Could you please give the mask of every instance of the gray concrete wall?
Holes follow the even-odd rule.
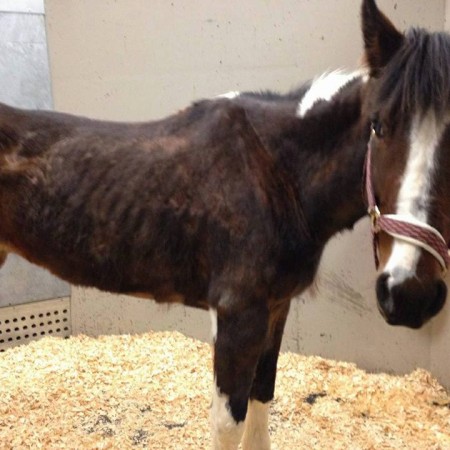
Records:
[[[52,107],[49,68],[44,15],[44,0],[0,0],[0,101],[15,106],[26,108],[48,109]],[[38,300],[48,299],[66,296],[70,294],[70,287],[43,270],[14,255],[9,255],[6,264],[0,271],[0,307]]]
[[[212,96],[232,90],[288,89],[326,70],[357,67],[362,47],[359,28],[359,0],[257,0],[217,2],[206,0],[179,1],[111,0],[46,0],[47,22],[55,109],[102,118],[129,120],[158,118],[182,108],[195,99]],[[321,265],[315,294],[306,293],[294,301],[284,341],[284,349],[353,361],[368,369],[404,372],[419,366],[433,369],[450,386],[449,370],[443,369],[446,356],[443,345],[436,351],[435,342],[444,341],[449,326],[446,312],[439,320],[419,331],[392,328],[385,324],[375,307],[374,286],[375,274],[371,253],[368,224],[363,220],[352,233],[346,233],[333,239],[327,248]],[[72,312],[74,331],[93,334],[143,331],[149,329],[177,329],[194,336],[209,339],[209,322],[206,314],[177,306],[164,308],[145,300],[107,295],[96,291],[74,288],[72,299]],[[446,1],[379,0],[379,4],[400,27],[416,24],[433,29],[443,29]]]

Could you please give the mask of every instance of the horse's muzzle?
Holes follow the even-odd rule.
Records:
[[[416,278],[408,278],[397,284],[391,278],[390,273],[382,273],[377,281],[376,288],[378,303],[378,309],[389,325],[400,325],[415,329],[419,328],[441,310],[445,303],[447,292],[447,288],[444,282],[440,279],[436,280],[423,281]]]

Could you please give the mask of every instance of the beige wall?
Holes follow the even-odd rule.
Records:
[[[450,300],[448,300],[444,314],[435,320],[433,324],[433,331],[430,349],[430,368],[437,377],[445,382],[446,386],[450,388],[450,359],[449,355],[450,337]],[[450,0],[445,0],[445,30],[450,33]],[[447,284],[450,294],[450,276],[447,276]]]
[[[323,71],[342,67],[351,69],[357,66],[361,50],[359,26],[359,0],[231,0],[225,1],[193,0],[189,1],[141,0],[46,0],[46,11],[55,109],[101,118],[136,120],[161,117],[185,106],[194,99],[212,96],[232,90],[271,88],[285,90]],[[444,343],[449,341],[447,312],[433,324],[419,331],[392,328],[386,325],[376,310],[373,284],[376,276],[372,263],[367,222],[362,220],[353,233],[346,233],[330,242],[321,265],[316,296],[307,293],[295,301],[290,316],[284,344],[287,349],[354,361],[367,368],[404,372],[419,366],[431,368],[450,386],[450,379]],[[113,297],[93,290],[73,289],[72,305],[73,329],[89,334],[143,331],[147,329],[177,329],[206,340],[209,335],[209,322],[206,314],[180,307],[159,307],[148,301],[124,297]],[[408,0],[380,0],[380,4],[400,27],[415,23],[435,30],[444,27],[445,0],[412,1]]]
[[[156,0],[46,0],[46,8],[55,108],[101,118],[122,119],[146,119],[164,116],[198,98],[216,95],[228,90],[257,89],[288,89],[305,79],[329,69],[354,66],[359,59],[361,46],[359,27],[359,0],[234,0],[220,1],[202,0],[178,1]],[[403,0],[385,0],[379,2],[399,25],[417,23],[434,28],[442,28],[444,0],[417,1]]]
[[[445,29],[448,33],[450,30],[450,0],[445,0]]]

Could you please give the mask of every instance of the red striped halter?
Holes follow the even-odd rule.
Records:
[[[371,141],[369,141],[365,165],[365,184],[368,203],[368,213],[371,219],[375,265],[378,270],[379,264],[379,233],[384,232],[395,238],[422,248],[435,257],[439,263],[444,274],[450,264],[450,251],[445,240],[437,230],[426,223],[418,220],[411,216],[395,214],[381,214],[376,202],[372,181],[371,156]],[[371,140],[374,133],[372,129]]]

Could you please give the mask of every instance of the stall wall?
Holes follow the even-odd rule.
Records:
[[[52,107],[48,58],[44,13],[44,0],[0,0],[0,101],[14,106],[26,108],[48,109]],[[32,265],[15,255],[9,255],[6,264],[0,269],[0,307],[20,304],[38,300],[58,298],[70,295],[70,287],[43,270]]]
[[[450,359],[449,355],[450,335],[450,308],[449,306],[450,300],[447,300],[447,305],[443,315],[436,319],[433,325],[433,331],[430,356],[431,362],[430,369],[439,379],[443,380],[446,385],[450,388]],[[445,5],[445,31],[450,32],[450,0],[446,0]],[[448,281],[450,277],[447,277]]]
[[[448,32],[450,32],[450,0],[446,0],[445,5],[445,30]]]
[[[296,86],[303,80],[336,68],[353,69],[358,66],[362,45],[359,28],[359,0],[259,0],[216,2],[205,0],[180,1],[110,0],[46,0],[47,24],[55,109],[99,118],[127,120],[155,119],[174,112],[198,98],[214,96],[232,90],[255,90],[268,88],[283,91]],[[450,324],[447,311],[435,323],[417,331],[388,327],[380,317],[375,305],[374,288],[375,273],[371,253],[368,224],[363,219],[352,233],[346,233],[333,239],[327,247],[320,269],[315,293],[306,293],[293,302],[284,343],[284,349],[353,361],[371,370],[408,371],[418,366],[431,368],[450,386],[450,377],[443,346],[433,344],[444,340]],[[139,332],[151,329],[176,329],[203,339],[209,339],[209,321],[206,314],[177,306],[163,308],[145,300],[110,295],[75,287],[72,298],[73,330],[89,334]],[[414,2],[407,0],[382,0],[378,2],[400,28],[413,24],[441,30],[444,26],[445,0]]]

